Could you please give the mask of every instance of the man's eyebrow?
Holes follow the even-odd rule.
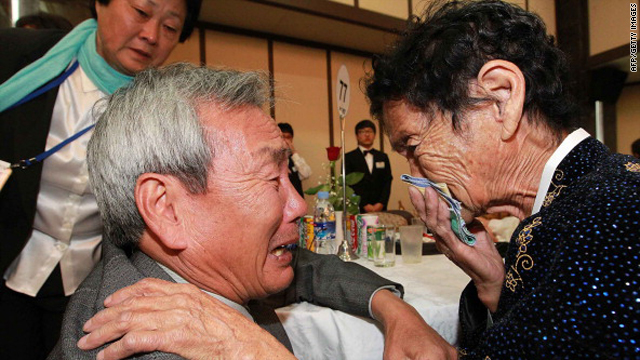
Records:
[[[286,148],[275,148],[266,146],[258,150],[258,154],[266,160],[267,159],[272,160],[278,164],[285,162],[288,158],[290,153],[290,149]]]

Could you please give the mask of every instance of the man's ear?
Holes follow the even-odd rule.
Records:
[[[153,173],[145,173],[138,177],[135,190],[135,199],[138,210],[142,217],[148,230],[166,247],[173,250],[184,250],[188,244],[182,231],[183,225],[183,214],[180,206],[181,200],[185,198],[183,194],[186,190],[176,178],[169,175],[164,175]]]
[[[478,84],[485,92],[489,96],[497,100],[498,112],[498,121],[502,122],[501,140],[506,141],[515,134],[523,115],[523,109],[526,89],[526,85],[524,77],[518,66],[508,61],[502,60],[491,60],[482,67],[478,74]]]

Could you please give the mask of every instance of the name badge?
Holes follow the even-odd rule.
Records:
[[[383,161],[379,162],[377,162],[375,163],[375,167],[378,169],[384,169],[385,167],[385,162]]]
[[[10,176],[12,172],[12,170],[10,166],[10,163],[0,160],[0,189],[1,191],[3,187]]]

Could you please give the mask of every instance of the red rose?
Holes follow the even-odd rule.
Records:
[[[328,147],[326,148],[329,161],[336,161],[340,156],[340,149],[342,148],[333,146],[332,147]]]

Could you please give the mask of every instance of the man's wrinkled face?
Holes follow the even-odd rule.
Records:
[[[96,50],[111,67],[123,74],[132,75],[149,67],[161,65],[168,57],[179,41],[186,16],[186,0],[111,0],[107,6],[96,1],[96,9],[98,25],[96,37]]]
[[[438,111],[426,112],[409,105],[406,101],[386,102],[383,108],[384,123],[389,132],[390,140],[394,149],[409,160],[412,176],[426,177],[437,183],[446,183],[455,198],[462,202],[462,206],[474,214],[478,215],[484,212],[489,204],[490,181],[498,170],[499,159],[497,159],[495,149],[491,149],[493,136],[489,130],[485,128],[483,118],[484,114],[482,109],[471,110],[465,114],[465,126],[459,131],[454,131],[451,116]]]
[[[269,117],[259,107],[247,106],[233,110],[221,110],[217,105],[200,107],[200,117],[209,136],[214,142],[214,155],[208,181],[208,194],[194,194],[193,221],[193,237],[199,244],[196,263],[189,266],[196,266],[208,276],[224,280],[227,286],[221,295],[239,303],[273,294],[287,287],[293,279],[292,254],[282,246],[297,243],[298,235],[297,219],[306,213],[306,204],[289,181],[287,165],[289,150],[274,120]]]
[[[356,136],[358,144],[358,145],[362,146],[366,148],[371,148],[373,145],[375,138],[376,133],[374,129],[366,127],[361,129],[356,132]]]

